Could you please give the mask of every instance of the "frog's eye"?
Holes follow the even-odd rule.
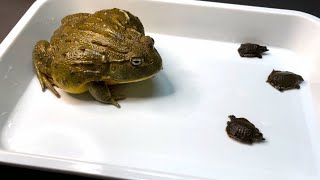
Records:
[[[143,59],[141,58],[132,58],[131,60],[131,64],[134,66],[139,66],[143,63]]]

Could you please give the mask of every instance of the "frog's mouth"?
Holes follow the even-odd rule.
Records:
[[[146,80],[154,77],[156,75],[152,75],[138,79],[125,81],[110,80],[106,80],[107,84],[111,85],[118,84],[124,84],[138,82]]]

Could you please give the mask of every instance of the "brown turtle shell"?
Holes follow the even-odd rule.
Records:
[[[299,84],[305,80],[299,75],[292,72],[286,71],[273,70],[269,76],[266,82],[267,82],[275,88],[281,92],[292,89],[300,89],[300,85]]]
[[[231,121],[228,121],[227,124],[226,131],[229,137],[233,138],[234,139],[243,143],[250,144],[251,144],[254,142],[259,142],[265,140],[262,133],[260,133],[259,129],[258,129],[250,122],[247,119],[243,118],[237,118],[233,115],[230,115],[229,117]]]

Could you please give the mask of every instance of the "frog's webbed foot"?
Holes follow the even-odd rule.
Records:
[[[108,104],[111,104],[119,108],[120,108],[120,105],[118,104],[116,100],[120,100],[125,99],[125,96],[121,95],[112,95],[110,90],[106,84],[102,81],[98,82],[90,82],[88,88],[89,92],[97,101]]]
[[[59,93],[54,89],[52,81],[46,74],[41,71],[40,72],[40,68],[44,66],[44,64],[46,64],[48,59],[46,57],[46,51],[49,45],[50,44],[46,41],[42,40],[43,41],[39,41],[35,46],[33,53],[33,61],[34,69],[36,73],[38,79],[40,83],[43,92],[47,88],[53,92],[58,98],[60,97]]]

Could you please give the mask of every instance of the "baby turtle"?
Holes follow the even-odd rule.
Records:
[[[229,115],[231,116],[227,116],[232,120],[227,122],[226,133],[227,131],[228,136],[234,139],[243,143],[250,144],[251,144],[254,142],[260,142],[264,140],[263,135],[253,124],[246,119],[244,118],[237,118],[233,115]]]
[[[243,44],[242,43],[238,50],[240,56],[243,57],[255,57],[262,58],[261,52],[262,53],[263,53],[269,50],[267,48],[266,46],[261,46],[257,44],[247,43]]]
[[[292,89],[300,89],[300,88],[299,84],[305,80],[301,77],[301,76],[291,72],[287,71],[285,71],[273,70],[269,76],[266,82],[267,82],[277,89],[281,92]]]

